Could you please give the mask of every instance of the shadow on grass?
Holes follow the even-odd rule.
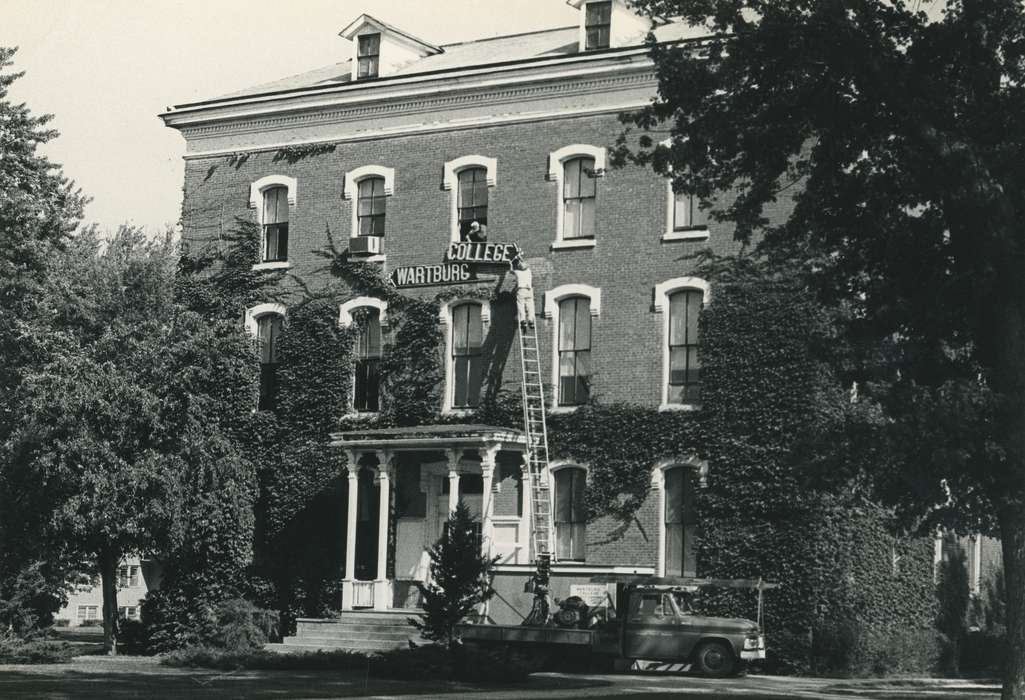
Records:
[[[396,681],[370,677],[358,670],[336,671],[215,671],[178,669],[172,672],[128,672],[106,671],[82,672],[54,665],[51,672],[0,671],[0,697],[95,698],[223,698],[228,697],[271,698],[350,697],[370,695],[404,695],[429,697],[442,694],[482,691],[560,691],[609,686],[605,681],[541,677],[530,679],[524,683],[503,686],[439,681]]]

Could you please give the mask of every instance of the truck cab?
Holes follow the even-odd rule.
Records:
[[[690,606],[690,595],[694,592],[681,586],[624,586],[623,596],[620,600],[620,654],[622,658],[681,662],[690,660],[697,670],[708,676],[725,676],[737,672],[741,662],[765,658],[765,642],[759,626],[754,621],[738,618],[711,617],[695,613]]]

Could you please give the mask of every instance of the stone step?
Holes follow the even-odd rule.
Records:
[[[409,624],[397,625],[384,625],[364,623],[355,624],[341,623],[336,625],[304,626],[297,626],[297,637],[304,634],[317,635],[324,635],[338,633],[360,633],[369,632],[417,633],[416,629]]]
[[[354,631],[349,630],[307,631],[293,635],[297,639],[303,640],[310,639],[364,639],[390,641],[397,640],[405,640],[419,636],[418,632],[412,629],[402,630]]]
[[[293,637],[286,637],[277,651],[304,651],[340,649],[371,652],[378,651],[385,651],[405,647],[409,641],[387,641],[360,639],[345,640],[341,639],[310,638],[300,639]]]

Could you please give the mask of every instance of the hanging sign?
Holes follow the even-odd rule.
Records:
[[[395,288],[423,287],[428,286],[469,283],[494,280],[493,276],[478,276],[471,265],[466,263],[443,263],[443,264],[397,267],[390,273],[390,281]]]
[[[520,251],[517,245],[513,243],[489,243],[464,241],[466,242],[452,242],[446,252],[445,260],[449,262],[466,262],[480,264],[493,264],[508,265],[513,259],[519,255]]]

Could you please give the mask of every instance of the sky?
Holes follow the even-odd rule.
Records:
[[[179,132],[165,127],[157,115],[169,106],[207,98],[345,60],[351,45],[337,33],[364,11],[432,43],[446,43],[576,24],[576,10],[557,0],[0,0],[0,46],[17,46],[13,69],[27,74],[12,85],[10,99],[27,103],[34,114],[53,113],[52,125],[62,134],[42,149],[93,200],[86,209],[85,221],[109,231],[124,223],[141,226],[154,233],[177,223],[180,214],[184,144]]]

